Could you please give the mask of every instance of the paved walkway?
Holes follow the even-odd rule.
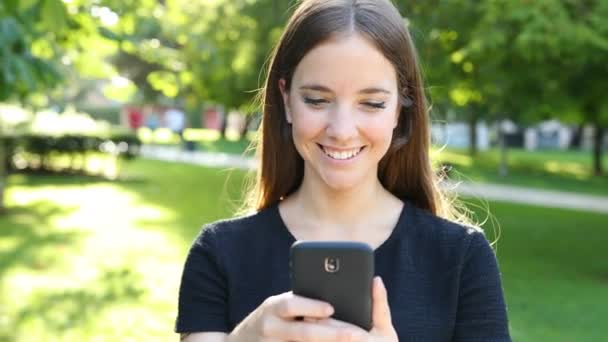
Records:
[[[484,199],[535,205],[546,207],[573,209],[608,214],[608,196],[597,196],[560,191],[544,190],[494,184],[480,183],[459,183],[455,188],[460,195],[471,196]],[[180,150],[174,147],[160,146],[147,146],[142,146],[141,155],[145,158],[194,164],[212,167],[248,169],[255,168],[256,164],[253,159],[231,154],[199,151],[189,152]]]

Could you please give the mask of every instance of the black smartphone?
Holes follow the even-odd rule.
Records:
[[[372,285],[374,273],[374,256],[373,249],[365,243],[338,241],[298,241],[293,244],[290,250],[290,264],[292,291],[294,294],[309,298],[321,300],[331,304],[334,308],[333,318],[356,325],[368,331],[372,329]]]

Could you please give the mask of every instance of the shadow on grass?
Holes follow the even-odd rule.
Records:
[[[31,326],[42,326],[49,332],[48,336],[59,336],[63,333],[77,327],[95,322],[96,315],[103,310],[114,305],[137,301],[145,292],[141,275],[127,266],[100,270],[97,278],[92,281],[69,288],[62,287],[60,283],[54,285],[50,283],[46,287],[29,283],[32,279],[62,270],[65,262],[71,258],[77,257],[76,252],[88,233],[74,229],[57,229],[54,221],[80,210],[78,206],[72,207],[61,206],[50,200],[31,201],[25,206],[11,206],[0,218],[0,341],[16,341],[27,336]],[[22,181],[29,186],[63,184],[69,185],[80,184],[85,180],[95,182],[95,178],[85,177],[42,177],[28,176]],[[28,293],[27,297],[19,299],[10,294],[8,290],[14,286],[23,287],[23,293]],[[8,284],[15,281],[22,285]],[[28,288],[32,288],[33,292],[24,291]]]
[[[11,175],[10,185],[38,186],[57,185],[73,185],[96,184],[123,184],[127,185],[132,184],[144,184],[148,181],[146,178],[137,176],[125,177],[121,176],[117,179],[111,180],[99,175],[89,175],[64,173],[64,174],[55,172],[51,173],[47,172],[22,172]]]
[[[241,200],[245,183],[245,172],[240,170],[208,168],[180,163],[170,163],[159,161],[142,159],[131,165],[125,172],[125,181],[117,183],[120,188],[137,196],[142,202],[170,210],[176,215],[169,220],[162,222],[157,219],[141,219],[136,221],[138,226],[144,228],[155,226],[160,228],[165,234],[179,238],[183,248],[188,248],[203,225],[216,220],[233,216],[241,204]],[[140,179],[145,177],[145,181],[133,181],[130,179]]]
[[[114,305],[137,302],[145,292],[142,279],[138,273],[124,267],[119,269],[103,270],[96,280],[86,283],[81,287],[72,289],[40,290],[33,295],[26,306],[21,309],[7,325],[8,329],[0,329],[0,340],[12,341],[17,340],[18,336],[28,336],[27,326],[31,323],[35,323],[43,325],[48,335],[58,337],[72,329],[79,328],[95,322],[101,311]]]
[[[67,214],[76,209],[61,208],[50,201],[38,201],[29,206],[12,207],[2,216],[3,228],[0,232],[0,239],[5,241],[0,251],[0,280],[2,280],[7,271],[15,267],[21,267],[33,270],[42,270],[51,266],[55,260],[46,256],[43,260],[38,253],[44,248],[54,248],[59,253],[53,253],[54,258],[61,258],[66,246],[76,244],[83,234],[76,231],[56,231],[49,229],[53,218]]]
[[[183,263],[186,253],[202,224],[231,215],[241,190],[242,173],[206,168],[190,165],[143,160],[135,160],[118,181],[109,181],[99,177],[54,175],[13,175],[9,178],[8,193],[13,203],[19,203],[19,198],[29,201],[27,206],[10,206],[4,217],[0,216],[0,275],[10,270],[10,282],[1,279],[5,289],[20,287],[14,282],[28,281],[28,276],[40,281],[71,270],[67,265],[81,257],[88,258],[97,254],[79,255],[81,247],[90,242],[88,234],[96,234],[93,230],[66,229],[57,225],[87,223],[88,218],[78,214],[81,209],[90,214],[90,220],[105,220],[105,216],[119,216],[108,223],[123,223],[132,230],[119,237],[122,241],[142,236],[152,238],[149,243],[162,243],[171,246],[154,259],[165,262],[164,266],[171,270],[173,265]],[[28,336],[28,331],[36,330],[42,336],[59,338],[90,331],[102,334],[98,318],[120,312],[122,303],[135,300],[135,306],[152,302],[146,295],[150,289],[148,274],[143,273],[128,259],[117,261],[121,268],[94,272],[101,275],[94,281],[78,282],[68,287],[62,281],[51,284],[34,284],[34,290],[20,300],[3,291],[0,300],[11,305],[0,305],[0,341],[15,341]],[[116,252],[125,252],[125,246],[115,248],[110,242],[107,249],[108,257],[117,256]],[[158,235],[153,232],[146,234],[141,231],[156,231],[167,240],[154,240]],[[104,229],[102,224],[90,224],[87,229]],[[114,201],[124,203],[132,208],[106,204]],[[129,240],[133,246],[142,246],[143,240]],[[74,275],[66,274],[66,280],[74,279]],[[32,202],[34,197],[45,201]],[[102,237],[112,239],[106,232]],[[231,174],[231,182],[224,181]]]

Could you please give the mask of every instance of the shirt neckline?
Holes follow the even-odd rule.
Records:
[[[374,249],[374,253],[378,254],[388,247],[392,241],[397,239],[402,228],[406,223],[406,219],[408,212],[411,212],[410,205],[408,201],[403,201],[403,205],[397,222],[391,233],[378,247]],[[271,213],[283,234],[287,239],[289,241],[290,245],[298,241],[288,228],[280,213],[279,208],[279,202],[278,202],[271,207]]]

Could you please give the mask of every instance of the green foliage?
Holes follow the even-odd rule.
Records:
[[[120,52],[112,58],[120,72],[130,78],[139,88],[144,101],[158,101],[164,98],[175,99],[197,98],[199,103],[185,102],[192,110],[203,102],[223,104],[228,108],[244,108],[250,103],[260,85],[260,75],[265,61],[285,20],[289,2],[276,0],[195,2],[186,0],[173,0],[162,3],[150,2],[143,3],[108,1],[104,3],[121,16],[118,25],[102,32],[104,36],[120,43]]]
[[[80,76],[97,77],[113,77],[113,68],[104,61],[104,57],[114,49],[110,41],[101,37],[97,30],[103,25],[102,20],[90,14],[95,7],[92,2],[85,0],[66,2],[59,0],[29,0],[25,1],[7,0],[0,5],[0,75],[0,101],[15,100],[28,104],[32,98],[44,92],[45,97],[54,96],[49,91],[65,80],[73,81],[77,72]]]
[[[25,97],[28,93],[52,86],[60,79],[60,75],[53,65],[32,54],[30,47],[33,38],[33,34],[29,29],[30,22],[24,19],[35,9],[31,8],[24,13],[9,12],[10,7],[0,7],[0,101],[6,100],[14,97],[21,98]]]
[[[67,15],[66,10],[61,0],[42,0],[42,6],[40,15],[41,17],[42,25],[52,32],[59,34],[63,31],[67,23]]]
[[[443,112],[452,107],[458,116],[465,114],[465,121],[473,122],[477,119],[509,118],[526,126],[547,118],[558,118],[570,123],[588,123],[598,127],[606,127],[608,123],[608,99],[603,93],[608,87],[608,69],[604,66],[608,57],[608,25],[605,19],[608,15],[607,1],[597,0],[578,1],[566,0],[483,0],[447,0],[418,2],[398,1],[403,13],[407,16],[418,42],[427,73],[433,104]],[[593,158],[601,158],[602,154],[597,152]],[[600,159],[594,164],[602,165]],[[601,151],[601,146],[596,146],[596,150]]]

